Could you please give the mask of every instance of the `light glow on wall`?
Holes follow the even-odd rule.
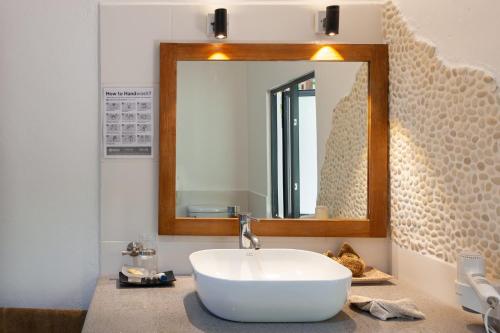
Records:
[[[343,56],[336,50],[331,46],[322,46],[310,59],[310,60],[317,61],[330,61],[335,60],[337,61],[344,60]]]
[[[208,60],[229,60],[230,58],[225,54],[221,52],[216,52],[214,53],[208,57]]]

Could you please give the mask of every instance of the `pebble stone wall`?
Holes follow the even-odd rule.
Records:
[[[397,245],[424,255],[437,257],[447,262],[454,263],[459,252],[465,249],[477,250],[486,257],[488,274],[500,279],[500,95],[495,79],[482,70],[466,67],[456,67],[445,62],[437,56],[435,47],[424,41],[418,39],[410,29],[395,5],[389,1],[383,11],[383,23],[384,35],[389,46],[390,64],[390,178],[392,238]]]
[[[321,170],[320,183],[320,189],[318,197],[318,205],[328,206],[330,217],[342,217],[365,218],[367,209],[367,143],[368,77],[368,66],[364,62],[358,71],[351,91],[349,95],[340,100],[334,109],[332,115],[332,127],[327,141],[325,157]]]

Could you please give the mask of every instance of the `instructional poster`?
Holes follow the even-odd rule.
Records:
[[[153,88],[103,88],[103,119],[104,153],[104,157],[152,157],[153,129]]]

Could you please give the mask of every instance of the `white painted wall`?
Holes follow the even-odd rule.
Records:
[[[205,16],[216,7],[211,5],[183,5],[141,4],[131,5],[110,3],[101,5],[100,11],[101,43],[101,85],[159,86],[159,41],[194,41],[203,42],[208,40],[205,31]],[[101,160],[101,274],[115,273],[122,261],[119,251],[123,249],[128,242],[144,232],[157,232],[157,186],[158,160],[156,154],[154,159],[124,160]],[[229,42],[309,42],[322,41],[312,31],[315,11],[324,8],[325,3],[314,4],[280,5],[273,4],[265,5],[227,5],[230,17]],[[178,274],[185,274],[191,271],[188,259],[190,253],[199,249],[237,247],[237,237],[212,237],[162,236],[159,241],[159,268],[172,269]],[[380,4],[344,5],[341,26],[342,34],[332,41],[350,43],[381,43]],[[389,243],[387,239],[351,239],[352,243],[368,262],[385,270],[389,270]],[[321,251],[339,246],[343,239],[325,238],[266,238],[262,239],[265,247],[290,247]],[[259,24],[254,24],[257,17]],[[159,112],[156,104],[155,113]],[[122,181],[125,176],[128,182]]]
[[[496,78],[500,80],[500,47],[498,41],[498,33],[500,26],[498,19],[500,12],[500,2],[495,0],[485,0],[473,2],[462,0],[443,0],[439,1],[425,0],[418,1],[408,0],[394,0],[403,16],[419,37],[430,42],[436,46],[438,55],[446,62],[453,65],[463,65],[474,66],[491,72]],[[408,250],[402,249],[393,243],[392,256],[392,262],[393,270],[399,279],[407,281],[424,292],[438,298],[448,304],[458,307],[453,284],[456,274],[456,268],[454,264],[450,264],[436,258],[422,255]],[[433,278],[429,284],[429,276]]]
[[[500,2],[496,0],[469,1],[465,0],[421,0],[417,1],[407,0],[394,0],[412,29],[422,38],[431,42],[437,47],[438,55],[447,62],[457,65],[463,64],[484,69],[495,75],[497,79],[500,78],[500,49],[498,41],[498,33],[500,26],[498,19],[500,15]]]
[[[98,260],[99,151],[98,56],[97,47],[98,33],[97,2],[87,0],[59,1],[25,1],[5,0],[0,2],[0,262],[2,269],[2,281],[0,285],[0,307],[33,307],[84,308],[88,306],[98,274]]]

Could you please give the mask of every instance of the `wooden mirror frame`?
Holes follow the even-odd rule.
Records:
[[[239,235],[238,218],[197,218],[176,216],[176,113],[177,61],[302,61],[306,60],[323,61],[367,62],[369,67],[368,96],[368,176],[367,219],[282,219],[264,218],[252,225],[253,231],[260,236],[321,237],[386,237],[388,220],[388,45],[380,44],[220,44],[197,43],[160,43],[160,120],[158,230],[160,235],[193,235],[220,236]]]

